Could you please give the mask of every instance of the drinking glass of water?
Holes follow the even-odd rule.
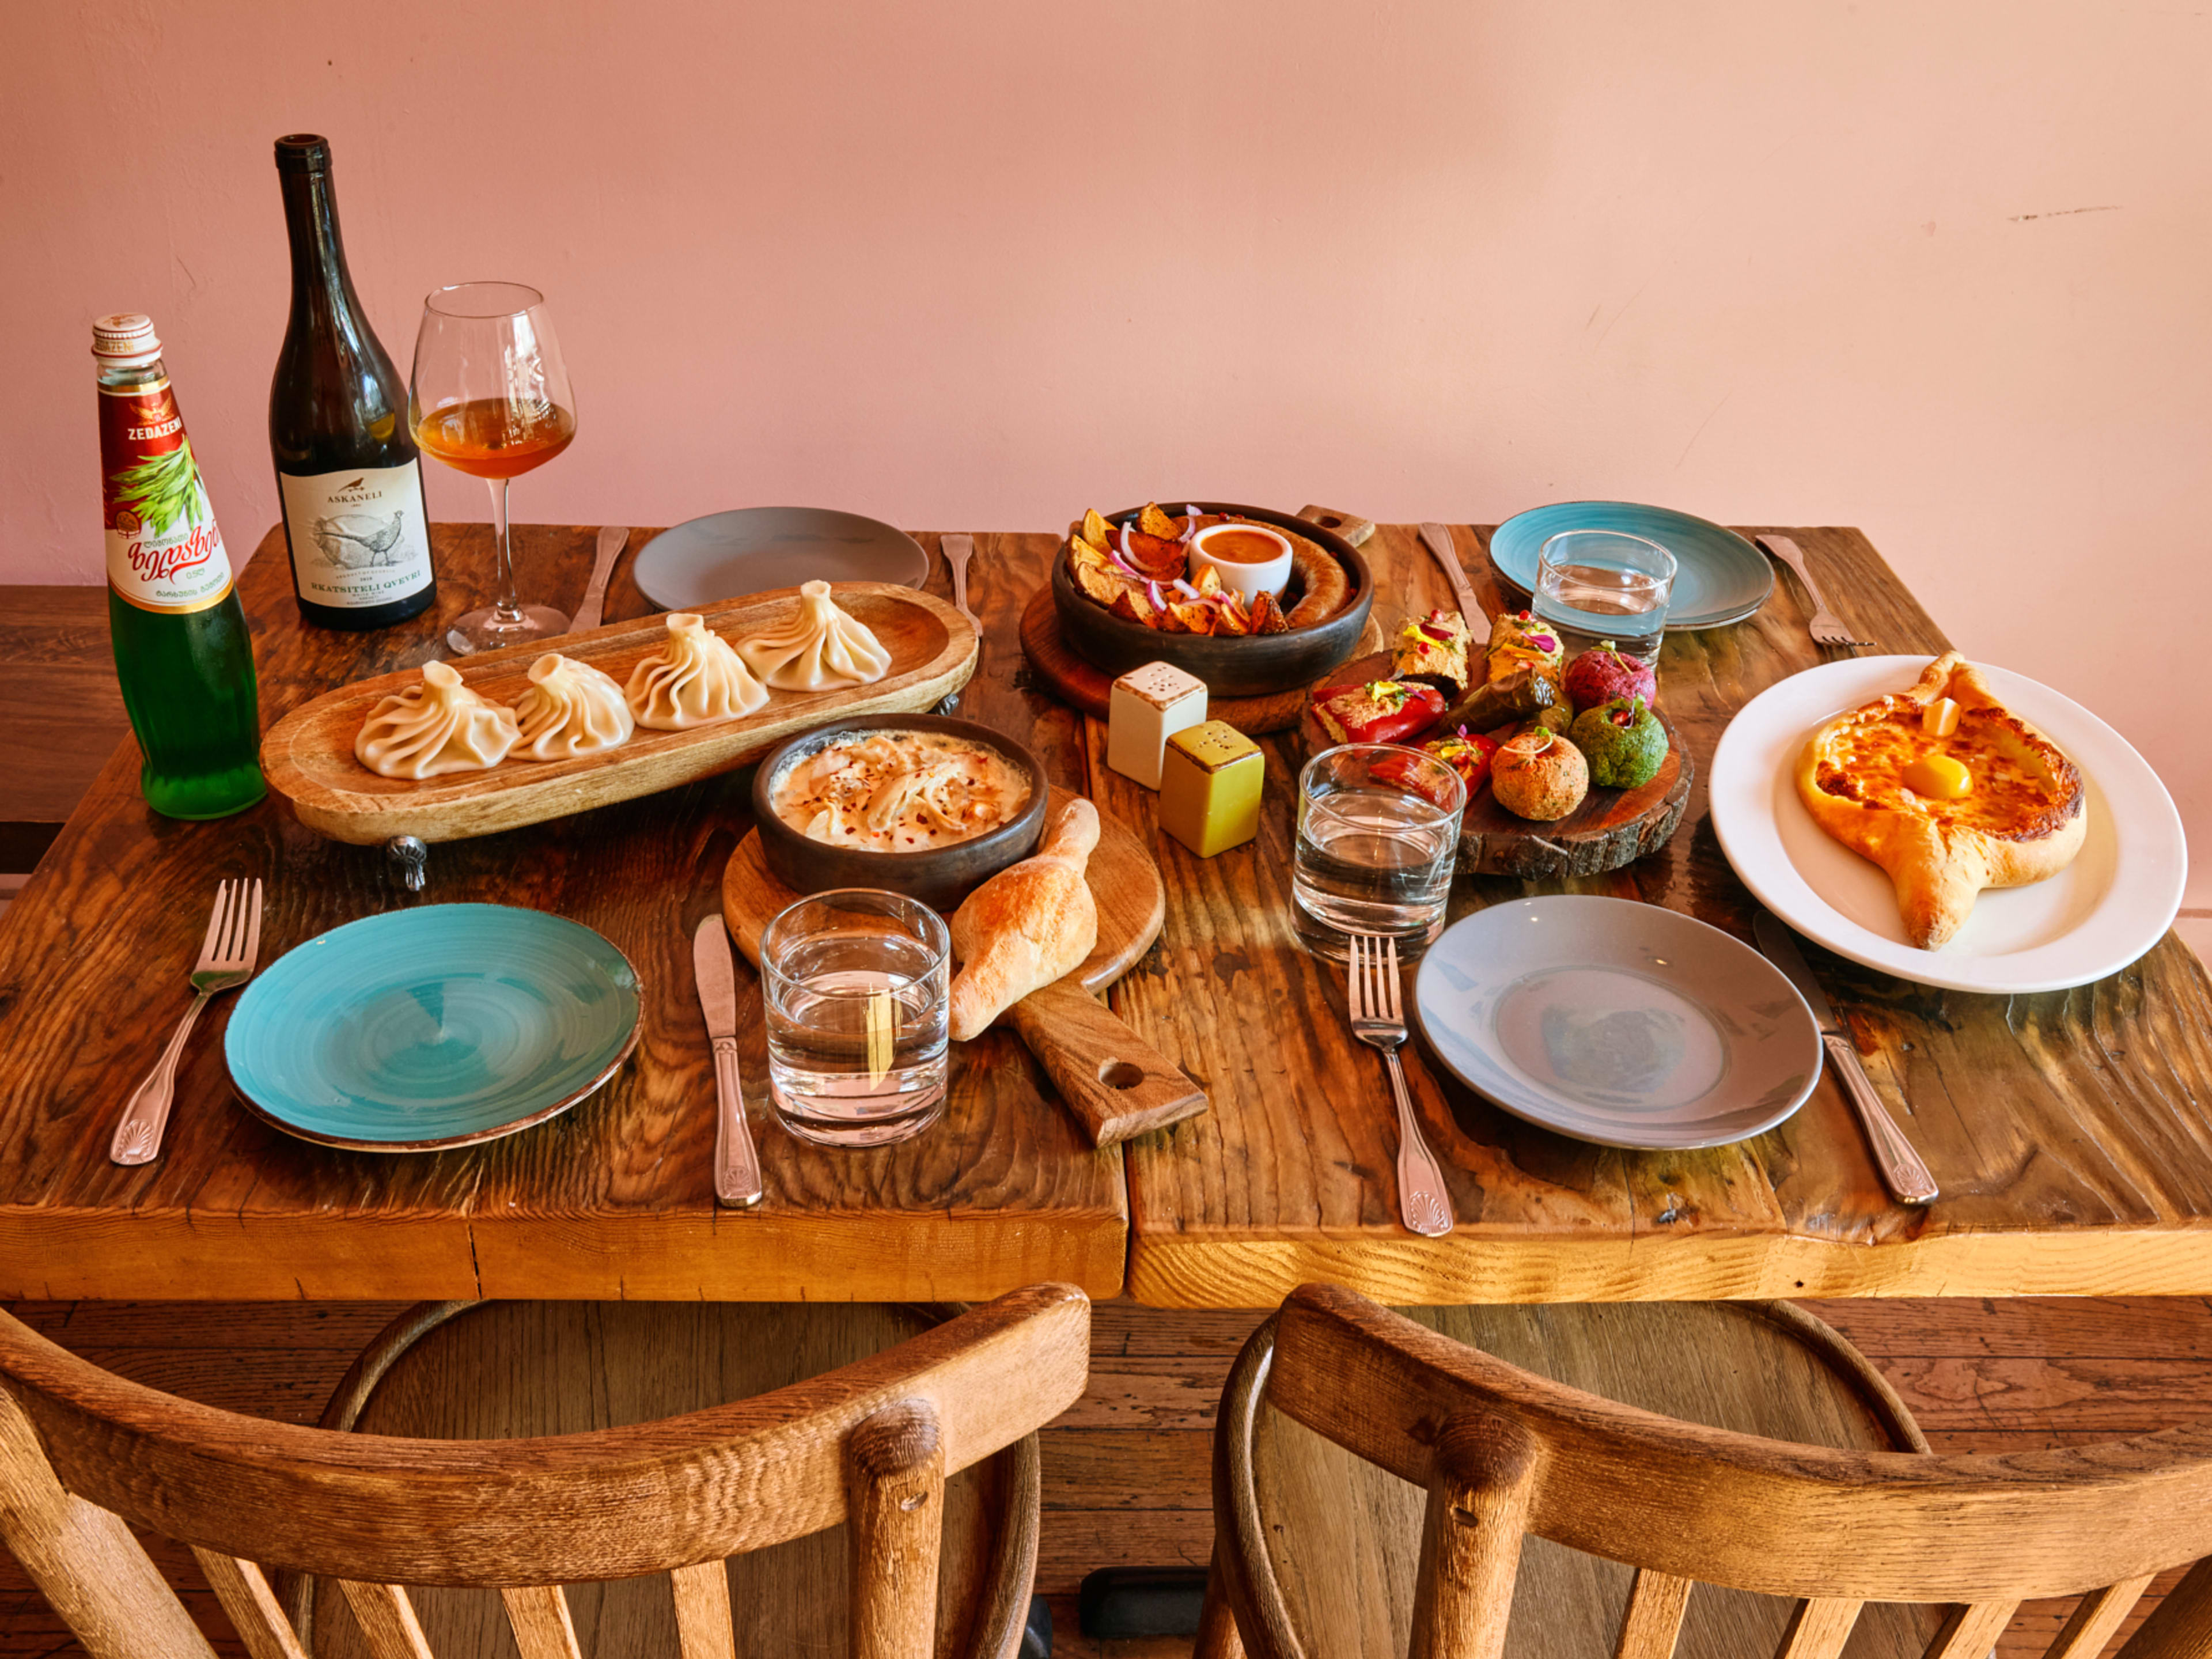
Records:
[[[1302,943],[1318,954],[1341,960],[1348,955],[1347,930],[1395,938],[1401,959],[1417,956],[1441,933],[1467,793],[1455,768],[1418,750],[1388,744],[1346,744],[1316,754],[1300,775],[1293,875],[1294,919]]]
[[[1650,661],[1658,656],[1677,563],[1667,548],[1642,537],[1615,531],[1577,530],[1553,534],[1540,547],[1534,611],[1561,633],[1569,658],[1603,640],[1610,640],[1624,653]]]
[[[846,1147],[875,1146],[903,1140],[925,1130],[942,1115],[946,1095],[951,948],[945,923],[933,909],[900,894],[869,889],[845,889],[803,898],[777,915],[762,935],[761,963],[772,1100],[787,1129],[805,1141]]]

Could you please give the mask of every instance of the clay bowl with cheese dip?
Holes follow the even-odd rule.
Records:
[[[975,721],[920,714],[883,714],[832,722],[793,738],[765,757],[754,776],[751,802],[765,866],[781,882],[802,896],[848,886],[888,889],[948,913],[988,877],[1034,854],[1042,838],[1050,791],[1041,762],[1019,743]]]
[[[1079,591],[1065,544],[1051,566],[1050,586],[1061,636],[1069,649],[1112,678],[1154,660],[1165,660],[1204,681],[1216,698],[1266,696],[1311,685],[1356,653],[1373,604],[1373,580],[1364,557],[1335,532],[1287,513],[1218,501],[1189,501],[1201,514],[1224,514],[1246,522],[1199,532],[1190,559],[1214,563],[1224,585],[1243,593],[1279,586],[1300,542],[1340,566],[1348,590],[1344,602],[1327,619],[1284,633],[1234,636],[1166,632],[1113,613]],[[1137,508],[1104,515],[1111,526],[1134,520]],[[1171,514],[1182,513],[1186,497],[1161,497]],[[1294,580],[1284,598],[1294,603],[1300,590]],[[1218,558],[1206,558],[1218,539]]]

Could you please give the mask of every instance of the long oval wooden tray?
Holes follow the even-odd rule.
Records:
[[[413,670],[359,681],[315,698],[278,720],[263,739],[262,764],[270,787],[290,799],[302,824],[341,842],[372,845],[401,835],[434,843],[497,833],[671,788],[757,760],[784,738],[837,716],[926,709],[967,683],[977,662],[978,635],[957,610],[929,594],[887,583],[839,583],[833,589],[837,604],[872,630],[894,659],[890,673],[876,684],[813,693],[778,692],[754,715],[677,732],[638,730],[625,744],[599,754],[547,763],[512,758],[495,768],[416,781],[386,779],[362,766],[352,753],[356,733],[380,699],[417,682]],[[526,689],[529,665],[549,649],[599,668],[625,684],[634,665],[667,639],[665,618],[658,616],[457,660],[453,664],[471,689],[512,708]],[[792,618],[799,601],[796,587],[702,606],[710,628],[732,641],[769,630]]]
[[[1632,790],[1593,787],[1577,809],[1562,819],[1543,823],[1520,818],[1499,805],[1486,787],[1463,817],[1455,866],[1460,872],[1541,879],[1597,874],[1622,867],[1662,846],[1680,826],[1696,772],[1680,732],[1668,717],[1663,706],[1653,708],[1668,732],[1670,752],[1650,782]],[[1387,678],[1392,659],[1387,653],[1356,659],[1331,678],[1334,684]],[[1308,757],[1331,744],[1310,709],[1302,717],[1301,732]]]

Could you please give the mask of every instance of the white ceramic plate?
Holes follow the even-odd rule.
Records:
[[[1797,796],[1792,769],[1804,744],[1828,718],[1912,684],[1931,659],[1924,655],[1887,655],[1832,661],[1781,681],[1746,704],[1721,737],[1709,773],[1711,823],[1727,858],[1753,895],[1790,926],[1846,958],[1909,981],[1947,989],[2010,995],[2062,989],[2096,981],[2130,965],[2167,932],[2182,902],[2187,851],[2181,820],[2164,786],[2141,756],[2103,720],[2057,691],[2007,670],[1983,667],[1995,694],[2045,733],[2072,758],[2086,779],[2089,822],[2083,848],[2066,870],[2039,884],[1982,892],[1968,921],[1942,950],[1925,951],[1906,940],[1889,876],[1822,831]]]
[[[1634,1149],[1673,1150],[1721,1146],[1762,1133],[1791,1116],[1817,1083],[1823,1059],[1820,1032],[1808,1008],[1790,982],[1759,953],[1717,928],[1651,904],[1595,896],[1560,895],[1495,904],[1449,927],[1421,959],[1413,997],[1423,1037],[1444,1066],[1469,1086],[1524,1120],[1589,1142]]]

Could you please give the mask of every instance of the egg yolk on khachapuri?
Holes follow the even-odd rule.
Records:
[[[1927,709],[1901,696],[1869,708],[1841,734],[1841,740],[1819,767],[1818,787],[1831,795],[1918,813],[1938,821],[2002,835],[2020,832],[2024,819],[2044,811],[2050,778],[2001,709],[1960,709],[1948,699]]]

